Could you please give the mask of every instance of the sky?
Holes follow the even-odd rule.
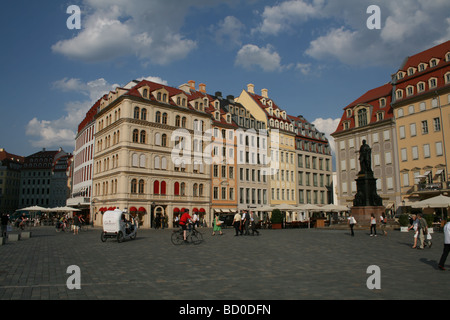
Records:
[[[183,0],[107,0],[31,1],[17,0],[4,2],[0,14],[0,34],[2,41],[0,53],[0,147],[13,154],[27,156],[44,149],[55,150],[61,147],[68,152],[73,152],[77,127],[93,104],[104,94],[135,79],[148,79],[176,87],[191,80],[206,84],[207,93],[239,96],[249,83],[254,84],[256,94],[265,88],[274,102],[293,116],[302,115],[328,136],[336,129],[344,107],[369,90],[389,82],[391,77],[400,67],[405,58],[450,39],[450,0],[288,0],[284,1],[248,0]],[[74,5],[80,8],[79,20],[67,9]],[[75,21],[80,21],[80,29],[69,28]]]

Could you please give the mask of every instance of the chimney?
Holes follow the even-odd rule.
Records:
[[[206,93],[206,85],[202,83],[200,84],[199,85],[199,91],[203,93]]]
[[[254,94],[254,85],[252,84],[248,84],[247,87],[247,91],[250,93]]]
[[[195,81],[193,80],[189,80],[188,83],[190,87],[190,89],[195,91]]]
[[[268,89],[262,89],[261,92],[262,97],[267,98],[268,98]]]

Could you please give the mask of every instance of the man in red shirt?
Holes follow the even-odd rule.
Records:
[[[192,218],[191,217],[189,214],[189,210],[187,209],[185,209],[184,212],[181,217],[179,223],[181,225],[183,232],[183,237],[185,242],[187,241],[186,238],[186,229],[187,225]]]

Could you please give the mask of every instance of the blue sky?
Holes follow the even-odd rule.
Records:
[[[134,79],[149,78],[176,87],[190,80],[205,84],[209,93],[220,91],[225,95],[239,95],[248,83],[254,83],[256,93],[266,87],[272,99],[290,114],[303,116],[326,133],[334,131],[343,108],[368,90],[388,82],[406,57],[450,39],[450,2],[446,0],[387,0],[377,1],[355,0],[290,0],[282,1],[250,0],[226,0],[222,1],[200,0],[107,0],[31,1],[19,0],[4,2],[0,15],[0,32],[2,43],[0,54],[0,86],[1,90],[0,145],[11,153],[27,156],[43,148],[52,149],[61,147],[72,153],[78,124],[95,101],[104,93]],[[78,5],[81,9],[81,30],[68,30],[66,23],[70,15],[65,12],[70,5]],[[371,14],[366,11],[371,4],[380,7],[381,29],[368,29],[366,23]]]

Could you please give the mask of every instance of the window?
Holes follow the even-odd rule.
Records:
[[[138,193],[140,194],[144,194],[144,188],[145,184],[143,179],[142,179],[140,180],[139,181],[139,189]]]
[[[399,129],[399,135],[400,139],[404,139],[406,136],[405,132],[405,128],[404,126],[400,126]]]
[[[413,160],[417,160],[419,157],[418,152],[418,148],[417,146],[413,146],[412,149],[412,158]]]
[[[134,110],[134,119],[139,119],[140,108],[139,107],[135,107]]]
[[[159,186],[160,188],[160,184],[159,181],[154,181],[153,189],[153,193],[155,194],[159,194],[160,193]]]
[[[139,140],[139,132],[136,128],[134,131],[133,129],[132,141],[134,142],[138,142]]]
[[[144,107],[141,111],[141,120],[146,120],[147,111]]]
[[[437,80],[436,78],[433,78],[429,79],[429,87],[430,89],[433,88],[437,87]]]
[[[155,122],[157,123],[161,123],[161,112],[159,111],[157,111],[155,115]]]
[[[404,112],[402,108],[401,108],[399,109],[398,109],[397,113],[397,117],[399,117],[399,118],[404,116]]]
[[[415,111],[414,106],[415,105],[410,105],[408,108],[408,113],[410,114],[414,114]]]
[[[425,158],[429,158],[430,156],[430,145],[428,144],[424,144],[426,145],[423,145],[424,156]]]
[[[438,156],[442,156],[443,154],[442,142],[437,142],[435,143],[436,151],[436,155]]]
[[[427,120],[424,120],[420,123],[422,123],[422,134],[428,134],[428,125]]]
[[[409,174],[407,173],[403,173],[403,186],[409,186]]]
[[[402,148],[401,151],[401,161],[407,161],[407,150],[406,148]]]
[[[140,133],[140,143],[145,143],[146,141],[146,133],[143,129]]]
[[[358,126],[363,126],[367,125],[368,122],[367,117],[367,110],[365,109],[360,109],[358,112]]]
[[[439,131],[441,130],[440,119],[441,118],[435,118],[433,119],[434,131]]]
[[[134,178],[131,182],[131,193],[137,193],[137,180],[135,179]]]
[[[417,124],[413,123],[411,124],[410,125],[410,135],[412,136],[416,136],[416,125]]]
[[[162,116],[162,124],[167,124],[168,118],[168,117],[167,113],[163,113]]]

